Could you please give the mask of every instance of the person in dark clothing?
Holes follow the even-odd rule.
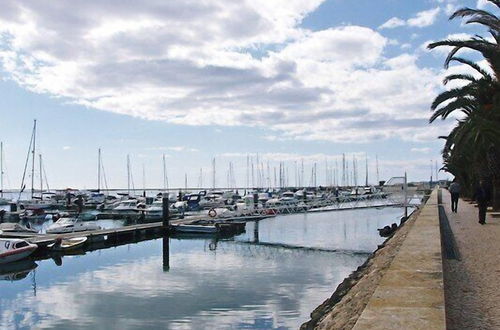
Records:
[[[484,180],[480,180],[480,183],[474,194],[474,198],[478,205],[479,215],[479,223],[481,224],[485,224],[486,222],[485,221],[487,208],[491,198],[491,194]]]
[[[458,207],[458,202],[460,194],[460,185],[454,180],[449,187],[449,191],[451,195],[451,204],[452,212],[457,213]]]
[[[0,209],[0,223],[2,223],[4,221],[4,217],[6,213],[6,211],[2,209],[1,211]]]
[[[75,202],[75,203],[77,206],[77,211],[80,215],[81,211],[82,213],[83,207],[84,202],[82,196],[80,195]]]

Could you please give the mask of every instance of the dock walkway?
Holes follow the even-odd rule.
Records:
[[[356,330],[375,329],[445,329],[445,303],[443,285],[443,279],[440,228],[438,206],[438,192],[436,188],[431,195],[413,224],[395,257],[379,283],[353,328]]]
[[[474,205],[460,199],[458,206],[458,213],[452,213],[449,193],[443,189],[443,197],[442,201],[458,248],[460,259],[443,259],[447,322],[448,329],[500,329],[500,291],[499,287],[500,271],[500,219],[496,217],[494,213],[487,213],[486,224],[482,225],[478,223],[478,210]]]

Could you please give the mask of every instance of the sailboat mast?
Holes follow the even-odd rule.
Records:
[[[100,188],[101,182],[100,183],[101,177],[101,150],[99,147],[98,152],[98,177],[97,188],[98,192],[100,192]]]
[[[127,156],[127,188],[128,194],[130,197],[130,158],[128,154]]]
[[[365,169],[366,170],[365,177],[365,186],[368,186],[368,161],[366,153],[365,155],[365,166],[366,164]]]
[[[42,200],[43,183],[43,179],[42,170],[43,169],[42,164],[42,156],[43,155],[39,154],[39,160],[40,176],[40,199]]]
[[[36,118],[34,121],[33,134],[32,141],[33,139],[32,152],[32,162],[31,189],[31,197],[33,200],[34,194],[34,176],[35,162],[36,142]]]
[[[166,168],[166,164],[165,155],[164,153],[162,158],[163,160],[163,177],[164,185],[164,189],[165,191],[168,187],[168,182]]]
[[[3,197],[3,177],[4,173],[3,168],[3,142],[0,142],[0,197]]]

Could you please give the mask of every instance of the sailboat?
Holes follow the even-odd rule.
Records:
[[[3,142],[0,142],[0,205],[5,205],[9,203],[9,199],[5,198],[4,195],[4,169],[3,160],[4,162],[3,153]]]
[[[29,200],[23,201],[24,207],[26,209],[36,210],[43,209],[50,209],[57,205],[51,199],[47,200],[44,200],[43,185],[43,170],[42,157],[40,153],[39,158],[39,163],[40,185],[40,196],[35,196],[35,172],[36,138],[37,121],[35,119],[25,164],[22,178],[21,187],[19,194],[19,200],[21,200],[21,196],[24,191],[26,187],[25,182],[28,165],[31,157],[31,199]],[[52,193],[47,195],[53,195]]]

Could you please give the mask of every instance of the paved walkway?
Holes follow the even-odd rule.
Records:
[[[444,279],[447,321],[448,329],[500,329],[500,218],[493,218],[488,213],[485,225],[479,225],[478,220],[477,209],[474,205],[460,199],[458,207],[458,213],[451,213],[450,194],[442,188],[442,199],[459,252],[460,260],[451,260],[443,259]]]

